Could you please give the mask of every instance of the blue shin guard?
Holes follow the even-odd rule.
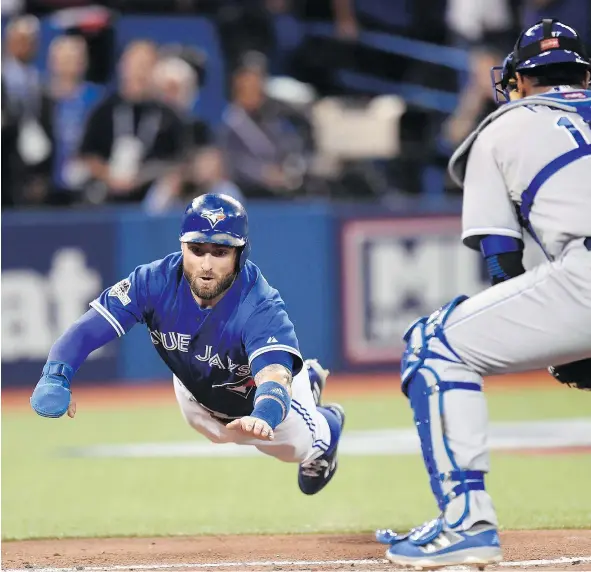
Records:
[[[502,557],[493,505],[484,488],[484,474],[489,469],[485,441],[487,417],[481,377],[467,366],[447,341],[444,330],[446,321],[453,310],[466,299],[460,296],[427,318],[422,318],[411,325],[404,338],[408,345],[402,360],[402,389],[410,401],[432,490],[442,514],[437,518],[404,534],[388,529],[376,530],[376,540],[389,546],[385,557],[394,564],[421,569],[460,565],[476,565],[481,567],[501,561]]]
[[[466,494],[464,509],[457,521],[447,523],[452,528],[460,525],[470,510],[470,497],[467,493],[472,490],[484,490],[484,475],[483,471],[463,470],[457,465],[444,431],[443,398],[445,391],[453,389],[474,390],[477,384],[467,384],[460,382],[438,382],[428,373],[417,371],[413,380],[409,387],[409,395],[410,403],[414,413],[414,420],[418,431],[425,464],[429,474],[431,488],[436,499],[440,510],[444,512],[450,501],[460,495]],[[436,453],[438,448],[445,452],[447,459],[439,457]],[[434,415],[430,412],[435,410]]]
[[[444,329],[446,321],[455,308],[467,298],[458,297],[427,318],[422,318],[411,325],[404,336],[407,346],[401,365],[403,391],[409,399],[420,440],[424,460],[430,479],[431,488],[445,519],[446,526],[450,528],[462,528],[462,524],[471,511],[471,491],[484,491],[484,473],[488,469],[485,450],[480,451],[481,443],[471,443],[469,433],[475,423],[480,433],[482,424],[486,425],[486,408],[483,394],[474,392],[481,392],[482,378],[467,367],[446,340]],[[463,464],[457,460],[457,449],[462,447],[468,451],[460,451]],[[470,455],[473,450],[477,452],[475,464]],[[471,404],[479,410],[472,416]],[[458,415],[465,416],[467,420],[464,425]],[[450,427],[457,433],[450,439]],[[479,415],[479,411],[484,411],[484,420]],[[448,410],[452,402],[453,408]]]

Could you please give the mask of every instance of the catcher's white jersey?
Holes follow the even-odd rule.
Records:
[[[483,376],[539,369],[591,358],[591,209],[591,131],[586,121],[591,121],[591,91],[562,90],[551,95],[562,99],[561,105],[531,105],[523,101],[500,111],[459,149],[450,166],[450,174],[461,181],[465,165],[463,225],[464,243],[473,248],[479,248],[479,236],[494,234],[522,238],[522,223],[531,230],[551,258],[515,277],[488,288],[459,304],[450,315],[443,329],[445,339],[459,361],[454,361],[443,344],[433,345],[434,353],[447,358],[427,360],[435,379],[483,386]],[[482,391],[444,391],[440,407],[430,405],[431,427],[444,427],[447,442],[443,445],[434,440],[433,453],[436,459],[448,459],[446,447],[450,444],[457,465],[464,470],[489,471],[489,460],[486,448],[487,420],[486,402]],[[459,495],[445,508],[448,522],[460,521],[465,530],[477,522],[497,523],[494,507],[486,491],[476,490],[469,493],[470,505],[466,504],[467,495]],[[567,95],[578,100],[577,113],[569,112]],[[438,411],[443,418],[436,421]]]
[[[540,105],[515,107],[494,120],[478,135],[469,152],[464,182],[463,239],[468,246],[478,249],[480,236],[494,234],[522,238],[522,227],[531,224],[531,230],[551,260],[558,256],[572,239],[591,236],[591,129],[580,114]],[[591,108],[591,90],[563,90],[547,94],[555,101]]]

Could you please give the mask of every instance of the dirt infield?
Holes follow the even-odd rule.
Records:
[[[4,542],[2,546],[2,569],[61,568],[83,569],[89,567],[111,570],[157,569],[210,570],[370,570],[374,572],[393,569],[383,558],[383,547],[376,543],[370,535],[291,535],[287,536],[219,536],[152,538],[78,539]],[[501,533],[505,562],[497,568],[542,569],[587,571],[591,570],[591,530],[555,530],[551,531],[507,531]]]

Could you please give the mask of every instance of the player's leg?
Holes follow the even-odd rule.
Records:
[[[323,369],[316,360],[306,360],[303,368],[294,378],[292,386],[292,397],[290,411],[284,421],[276,428],[274,441],[253,443],[263,452],[284,461],[299,463],[298,483],[301,491],[308,495],[315,494],[325,487],[335,474],[338,465],[337,458],[337,450],[345,419],[343,408],[336,404],[319,405],[329,371]]]
[[[389,560],[400,565],[411,565],[419,569],[450,565],[485,564],[501,560],[501,551],[496,527],[497,519],[491,498],[485,490],[484,477],[489,469],[488,452],[486,448],[487,416],[486,402],[482,390],[482,378],[463,363],[445,338],[445,327],[450,317],[460,306],[464,298],[458,298],[428,318],[421,318],[411,326],[405,336],[407,347],[401,363],[403,390],[409,399],[420,440],[424,460],[430,479],[431,488],[442,516],[402,535],[389,529],[375,532],[379,542],[391,545],[385,554]]]
[[[487,429],[487,410],[482,388],[482,375],[538,368],[587,356],[591,345],[591,335],[588,328],[591,318],[591,253],[579,247],[557,262],[545,265],[464,301],[457,300],[438,312],[413,324],[405,338],[408,343],[402,366],[403,387],[413,409],[432,489],[443,516],[405,536],[388,531],[378,531],[378,540],[392,544],[386,556],[395,563],[422,566],[493,562],[501,558],[496,529],[497,520],[492,502],[484,487],[484,474],[488,472]]]
[[[470,369],[482,375],[533,370],[589,357],[591,353],[591,330],[589,326],[591,315],[591,253],[580,241],[576,242],[562,258],[552,263],[541,265],[521,276],[501,284],[467,300],[452,313],[445,327],[445,334],[449,343]]]
[[[210,412],[196,401],[192,395],[177,378],[173,377],[175,394],[185,420],[194,429],[214,443],[234,443],[254,446],[262,452],[286,462],[300,463],[298,482],[301,490],[306,494],[316,494],[330,481],[337,469],[337,448],[344,422],[344,411],[336,404],[317,406],[328,374],[317,362],[314,364],[306,363],[301,372],[294,378],[292,386],[292,400],[290,410],[285,420],[276,428],[274,440],[267,442],[249,437],[239,432],[227,430],[224,424],[212,417]]]
[[[322,395],[326,385],[327,379],[330,373],[327,369],[323,368],[317,359],[306,359],[304,363],[307,370],[311,389],[314,401],[317,406],[321,405]]]
[[[302,396],[294,395],[295,400],[286,419],[275,431],[275,440],[268,442],[262,441],[237,431],[229,431],[221,420],[215,419],[205,407],[197,402],[193,395],[188,391],[179,379],[173,376],[173,383],[176,397],[184,418],[191,427],[212,442],[217,443],[232,443],[255,446],[262,452],[287,462],[299,463],[311,457],[320,455],[330,444],[330,431],[327,420],[322,416],[318,419],[318,414],[310,405],[306,395]],[[294,378],[294,387],[300,388],[303,382],[305,388],[310,383],[304,375]]]

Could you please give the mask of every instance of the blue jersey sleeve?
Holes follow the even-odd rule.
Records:
[[[303,366],[303,362],[293,324],[290,320],[285,309],[284,304],[280,301],[272,301],[263,304],[256,308],[247,321],[243,331],[243,341],[249,361],[249,365],[252,365],[253,360],[259,356],[268,352],[279,351],[287,352],[294,356],[293,363],[293,375],[297,375]]]
[[[104,319],[108,321],[120,337],[126,333],[137,323],[145,323],[146,317],[152,310],[162,291],[163,280],[158,271],[152,264],[137,267],[128,277],[103,291],[101,295],[90,304]]]

